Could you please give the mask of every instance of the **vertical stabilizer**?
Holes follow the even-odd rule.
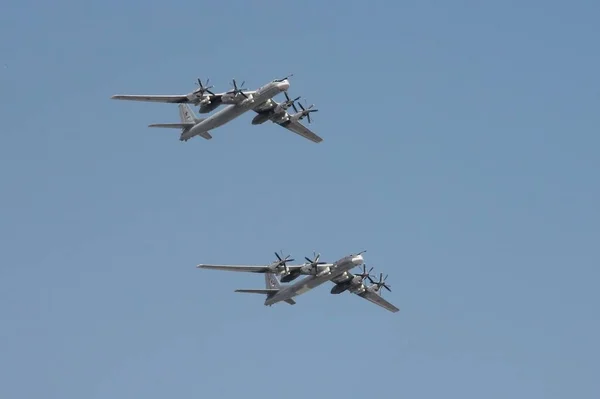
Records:
[[[265,280],[266,288],[269,289],[279,289],[281,288],[281,284],[274,273],[265,273]]]
[[[179,104],[179,111],[181,122],[186,123],[192,123],[196,124],[199,120],[195,115],[193,111],[189,106],[188,104]]]

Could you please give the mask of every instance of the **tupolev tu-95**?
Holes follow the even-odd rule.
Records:
[[[268,306],[281,302],[285,302],[292,305],[296,304],[294,297],[305,293],[329,281],[336,285],[330,290],[331,294],[338,294],[347,291],[357,295],[392,312],[396,312],[400,310],[381,296],[381,288],[391,291],[390,287],[385,281],[382,273],[378,282],[373,281],[369,274],[373,267],[367,273],[362,254],[365,250],[357,254],[351,254],[331,263],[319,261],[320,255],[316,255],[313,259],[305,258],[307,262],[301,265],[287,265],[287,262],[291,262],[295,259],[289,259],[289,255],[283,258],[276,253],[277,259],[269,265],[260,266],[244,265],[225,265],[203,264],[197,265],[198,268],[241,272],[258,273],[265,273],[265,289],[239,289],[234,292],[261,294],[267,295],[263,305]],[[352,274],[350,270],[363,264],[363,272],[359,274]],[[302,275],[308,276],[296,282],[283,286],[280,282],[289,282]],[[364,282],[366,278],[373,284],[367,286]],[[283,275],[280,281],[277,275]]]
[[[112,99],[154,102],[179,103],[180,123],[160,123],[150,124],[149,127],[172,128],[181,129],[180,140],[185,142],[196,135],[208,140],[213,139],[210,131],[229,122],[250,110],[254,110],[258,114],[253,120],[252,124],[259,124],[265,121],[270,120],[291,131],[316,143],[322,142],[322,138],[300,123],[301,118],[307,117],[310,124],[310,113],[319,111],[310,107],[305,108],[300,104],[302,111],[298,111],[294,103],[298,99],[290,100],[287,91],[290,86],[288,78],[276,79],[255,90],[247,90],[239,87],[233,78],[233,89],[227,92],[215,94],[209,90],[213,86],[204,86],[198,78],[199,88],[193,92],[183,95],[113,95]],[[198,118],[187,104],[200,105],[200,113],[207,113],[215,109],[220,105],[228,105],[206,118]],[[272,98],[282,92],[286,94],[287,101],[278,103]],[[297,111],[293,114],[287,113],[287,109],[291,106]]]

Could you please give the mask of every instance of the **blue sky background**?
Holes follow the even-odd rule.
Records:
[[[4,0],[0,11],[0,182],[0,259],[0,398],[224,398],[282,396],[288,398],[385,396],[391,398],[599,398],[599,293],[600,203],[598,1],[411,2],[306,1],[296,2],[105,1],[101,2]],[[179,121],[176,105],[112,101],[113,93],[185,93],[194,89],[195,77],[210,78],[216,90],[229,90],[232,77],[252,88],[293,72],[290,91],[318,107],[311,127],[325,139],[317,145],[272,124],[252,126],[250,113],[213,132],[214,140],[178,142],[178,131],[147,129],[149,123]],[[395,315],[349,294],[331,296],[329,284],[298,298],[298,305],[263,307],[263,297],[233,293],[235,288],[263,288],[263,276],[197,270],[196,263],[267,263],[279,249],[300,259],[316,250],[330,261],[367,248],[366,264],[388,275],[393,292],[383,295],[402,309]]]

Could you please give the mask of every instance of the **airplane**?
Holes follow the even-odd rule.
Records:
[[[285,78],[273,80],[255,91],[248,91],[238,88],[236,81],[233,79],[234,90],[224,93],[214,94],[209,90],[213,86],[204,86],[198,78],[200,88],[193,92],[185,95],[115,95],[110,98],[125,100],[163,102],[179,103],[180,123],[160,123],[148,125],[151,127],[174,128],[182,128],[180,140],[186,141],[195,136],[199,136],[209,140],[213,138],[209,131],[225,124],[253,108],[260,116],[268,114],[261,124],[269,118],[291,131],[316,143],[322,142],[322,138],[301,124],[300,120],[306,116],[310,124],[310,113],[318,111],[311,106],[306,109],[300,104],[302,111],[290,115],[285,110],[291,105],[297,111],[293,101],[289,100],[286,92],[289,87],[288,79],[291,75]],[[188,103],[195,104],[201,103],[200,113],[209,112],[221,104],[229,104],[229,106],[206,118],[198,118],[189,107]],[[286,94],[287,101],[280,104],[271,99],[282,91]],[[205,96],[204,91],[211,94]],[[258,124],[256,119],[252,123]]]
[[[309,262],[302,265],[286,265],[293,260],[288,257],[282,258],[276,253],[278,259],[267,266],[198,264],[196,268],[242,272],[265,273],[265,289],[239,289],[234,292],[261,294],[267,295],[264,305],[269,306],[279,302],[285,302],[292,305],[296,304],[294,297],[305,293],[329,281],[335,284],[330,294],[337,294],[347,291],[357,295],[394,313],[399,311],[399,309],[381,297],[380,291],[381,287],[391,290],[382,277],[378,283],[373,282],[368,273],[354,275],[349,271],[355,267],[363,264],[364,260],[361,254],[367,251],[361,251],[360,253],[348,255],[333,263],[320,262],[317,255],[314,259],[304,258]],[[280,281],[276,276],[281,274],[285,276],[296,275],[285,281],[291,281],[301,274],[309,276],[292,284],[282,285],[283,277]],[[374,285],[365,286],[363,281],[367,277]]]

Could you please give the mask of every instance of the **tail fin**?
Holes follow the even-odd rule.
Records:
[[[265,285],[267,289],[275,289],[279,290],[281,288],[281,284],[274,273],[265,273]]]
[[[274,273],[265,273],[265,281],[266,289],[241,289],[235,290],[235,292],[244,293],[267,294],[267,299],[271,297],[277,293],[281,288],[281,284]],[[293,305],[297,303],[291,298],[284,301],[289,304]]]
[[[183,104],[183,103],[178,105],[179,109],[180,119],[182,123],[191,123],[195,124],[202,120],[198,118],[195,115],[194,111],[190,108],[188,104]]]
[[[184,132],[195,125],[205,119],[196,117],[192,109],[186,104],[179,104],[180,123],[162,123],[150,124],[149,127],[177,128],[181,128]]]
[[[159,123],[147,125],[150,127],[171,128],[177,128],[181,129],[181,133],[180,140],[186,141],[192,137],[187,133],[197,124],[206,119],[204,118],[198,118],[190,107],[186,104],[179,104],[179,114],[181,122],[179,123]],[[195,133],[208,140],[212,139],[211,134],[208,131],[204,132]]]
[[[271,273],[265,273],[265,281],[266,289],[273,290],[280,290],[281,288],[281,284],[275,274]],[[295,305],[297,303],[292,299],[291,298],[283,301],[291,305]]]

